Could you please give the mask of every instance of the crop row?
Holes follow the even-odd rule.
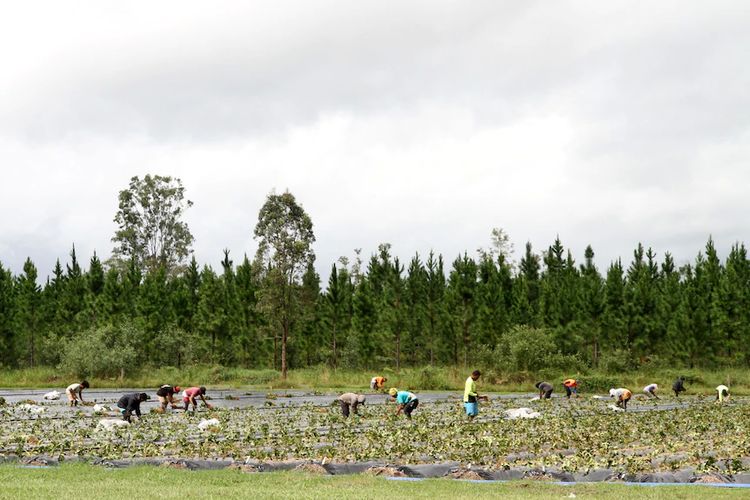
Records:
[[[237,460],[276,460],[309,459],[333,461],[356,461],[379,460],[394,463],[430,463],[455,461],[497,468],[522,465],[555,467],[569,472],[608,467],[629,472],[694,467],[699,470],[745,470],[750,463],[750,406],[740,401],[721,406],[704,402],[665,411],[613,412],[601,401],[580,400],[573,404],[535,403],[535,409],[542,412],[541,419],[505,420],[503,411],[518,402],[496,400],[484,406],[480,420],[469,424],[461,413],[459,403],[446,401],[421,405],[411,421],[393,416],[393,405],[366,406],[360,416],[344,420],[336,406],[324,407],[309,405],[270,408],[218,409],[195,415],[178,412],[163,414],[149,413],[129,426],[108,430],[96,425],[99,418],[79,413],[60,418],[22,415],[10,406],[0,416],[4,431],[0,437],[0,452],[22,456],[81,457],[112,459],[135,457],[226,458]],[[205,418],[216,418],[219,423],[201,431],[197,425]]]

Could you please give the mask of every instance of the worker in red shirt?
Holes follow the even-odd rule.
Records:
[[[206,407],[210,409],[212,406],[205,400],[206,388],[204,387],[190,387],[192,388],[185,389],[182,394],[183,396],[184,410],[188,411],[191,404],[193,405],[193,411],[197,410],[197,402],[196,398],[200,398],[203,402]]]

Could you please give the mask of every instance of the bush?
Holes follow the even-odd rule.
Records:
[[[137,357],[135,345],[136,339],[141,337],[142,332],[128,323],[117,326],[109,326],[88,330],[80,333],[72,339],[64,342],[61,357],[60,369],[66,373],[73,375],[79,378],[94,376],[105,377],[122,377],[134,368]]]
[[[554,347],[554,344],[551,336],[547,330],[525,326],[516,326],[509,331],[505,338],[510,361],[514,370],[519,371],[530,371],[534,372],[546,367],[546,362],[550,354],[558,352]]]
[[[455,386],[449,383],[444,376],[444,371],[437,368],[428,366],[421,369],[416,374],[414,386],[419,388],[421,390],[450,390],[455,389]]]
[[[617,349],[603,355],[599,365],[606,373],[615,374],[620,374],[636,368],[636,361],[629,350],[625,349]]]
[[[589,392],[606,392],[613,388],[617,388],[622,385],[622,381],[613,376],[591,375],[586,375],[577,379],[581,390]]]

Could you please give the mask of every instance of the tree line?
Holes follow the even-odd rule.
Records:
[[[532,371],[544,368],[626,370],[641,367],[750,367],[750,264],[744,244],[735,244],[725,259],[720,259],[711,238],[692,263],[678,267],[668,252],[659,260],[654,252],[638,243],[629,261],[615,260],[602,273],[594,263],[594,250],[587,246],[580,264],[558,238],[539,253],[528,242],[518,262],[512,261],[502,231],[492,233],[497,244],[489,251],[461,254],[448,263],[441,254],[415,255],[406,262],[393,255],[390,244],[383,244],[366,259],[360,251],[331,265],[328,281],[323,284],[314,266],[312,221],[289,192],[269,195],[254,231],[259,243],[258,254],[235,261],[226,249],[219,268],[199,264],[183,247],[178,257],[156,258],[160,249],[134,243],[133,233],[120,228],[132,242],[130,252],[115,238],[119,250],[105,263],[95,253],[83,266],[73,247],[65,264],[58,261],[48,279],[40,285],[37,267],[28,258],[18,276],[0,264],[0,363],[5,367],[58,366],[71,372],[90,374],[118,374],[139,366],[183,366],[200,363],[283,370],[324,364],[334,367],[383,369],[430,365],[479,366]],[[186,225],[178,227],[190,245],[192,238]]]

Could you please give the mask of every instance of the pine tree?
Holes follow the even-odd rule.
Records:
[[[465,253],[462,257],[458,257],[454,262],[448,280],[448,289],[447,294],[451,310],[456,335],[453,340],[453,360],[456,365],[462,362],[465,367],[468,362],[469,353],[475,346],[475,330],[477,291],[477,279],[478,269],[475,261]]]
[[[411,365],[417,365],[423,363],[427,360],[427,316],[426,312],[427,300],[427,273],[418,253],[410,261],[405,284],[405,313],[406,333],[405,350]]]
[[[585,262],[580,268],[581,309],[578,321],[584,331],[585,344],[591,348],[591,362],[594,367],[598,366],[601,348],[601,318],[604,312],[605,297],[604,292],[604,282],[593,260],[595,255],[592,248],[589,244],[584,251]]]
[[[429,364],[434,365],[438,356],[443,360],[445,356],[440,356],[440,346],[448,344],[446,340],[446,330],[447,316],[445,298],[446,282],[442,254],[435,259],[434,253],[430,252],[426,264],[426,309],[427,335],[426,348],[429,354]]]
[[[16,305],[14,280],[11,272],[3,267],[2,263],[0,263],[0,363],[7,366],[12,364],[15,360],[13,349],[15,342],[15,334],[14,319],[16,315]]]
[[[225,300],[222,282],[210,266],[205,266],[202,271],[200,279],[199,300],[195,321],[196,331],[199,335],[209,341],[211,361],[217,363],[222,362],[222,349],[225,332]]]
[[[15,323],[19,342],[15,347],[19,360],[24,360],[23,364],[32,367],[37,365],[37,350],[41,293],[41,287],[37,284],[38,272],[32,261],[28,257],[23,266],[23,274],[18,277],[16,287]]]
[[[237,295],[241,312],[242,324],[239,340],[243,363],[247,366],[258,366],[268,353],[264,351],[264,345],[263,340],[260,336],[261,319],[257,311],[257,278],[255,270],[246,254],[241,264],[237,267],[236,276]]]

